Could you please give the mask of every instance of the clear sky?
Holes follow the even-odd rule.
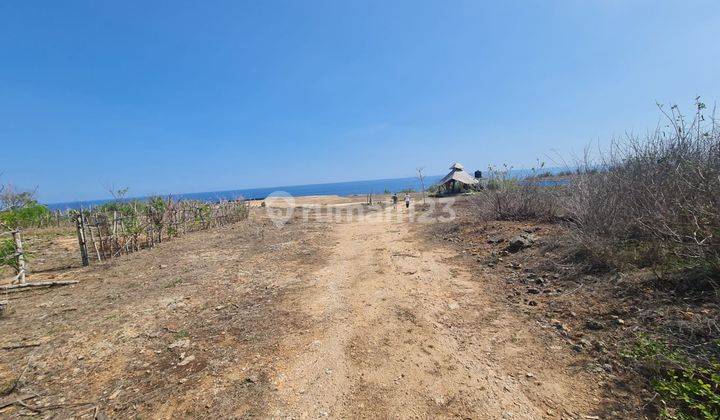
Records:
[[[505,162],[518,167],[531,167],[537,158],[578,153],[590,142],[604,143],[626,131],[644,132],[659,123],[655,102],[676,102],[687,109],[698,94],[711,103],[720,99],[720,1],[617,0],[597,1],[339,1],[179,1],[72,1],[7,0],[0,2],[0,182],[39,188],[40,199],[50,202],[108,197],[106,185],[129,186],[131,194],[198,192],[241,188],[412,176],[416,167],[424,166],[429,174],[441,174],[456,159],[472,169]]]

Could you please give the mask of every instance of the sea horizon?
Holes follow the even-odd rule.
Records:
[[[292,185],[198,192],[161,194],[150,194],[123,198],[122,201],[139,200],[146,200],[152,196],[171,197],[178,200],[196,200],[210,202],[218,202],[224,200],[233,200],[241,198],[248,200],[261,200],[275,192],[284,192],[297,197],[304,196],[329,195],[348,196],[372,194],[395,193],[409,190],[420,191],[421,187],[420,180],[416,177],[405,177],[403,178],[388,178],[369,180],[349,181],[326,183]],[[100,199],[66,201],[60,202],[42,203],[52,210],[87,209],[117,200],[113,198],[104,198]],[[426,175],[424,179],[425,189],[437,183],[445,175]],[[512,177],[525,177],[533,172],[528,169],[513,169],[508,172]],[[563,168],[543,168],[543,172],[547,171],[555,174],[563,170]]]
[[[293,196],[336,195],[341,196],[347,196],[371,194],[381,194],[387,192],[398,192],[412,189],[417,191],[421,188],[419,179],[415,176],[405,178],[391,178],[368,180],[278,186],[184,193],[154,194],[122,198],[123,201],[138,200],[145,200],[152,196],[171,197],[178,200],[195,200],[213,202],[224,200],[244,199],[249,200],[262,200],[274,192],[285,192]],[[101,199],[81,200],[47,203],[42,203],[52,210],[65,210],[95,207],[116,200],[115,198],[103,198]],[[424,177],[426,189],[441,179],[443,175],[429,175]]]

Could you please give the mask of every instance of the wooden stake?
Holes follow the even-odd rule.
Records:
[[[95,249],[98,261],[102,261],[102,260],[99,247],[98,248],[98,243],[94,236],[92,228],[92,224],[88,223],[87,227],[90,234],[90,238],[94,248]]]
[[[84,229],[84,224],[83,220],[82,213],[79,213],[76,218],[76,223],[77,233],[79,245],[81,256],[82,266],[89,266],[89,261],[86,241]]]
[[[14,283],[25,284],[26,282],[26,266],[22,241],[19,229],[18,229],[11,232],[15,244],[16,252],[16,256],[18,267],[18,273],[14,282]]]

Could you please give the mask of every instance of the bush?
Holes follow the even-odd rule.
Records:
[[[668,113],[660,106],[670,125],[643,138],[631,136],[613,143],[609,151],[596,162],[580,161],[576,174],[572,175],[567,186],[544,187],[530,181],[524,182],[507,178],[508,170],[496,172],[477,202],[480,217],[484,219],[513,220],[565,221],[572,233],[571,237],[576,255],[587,259],[595,269],[610,269],[629,264],[641,267],[651,267],[663,278],[675,273],[692,274],[688,279],[700,285],[706,283],[716,285],[720,278],[720,131],[713,118],[704,116],[705,105],[697,100],[695,118],[688,124],[674,105]]]
[[[0,240],[0,267],[4,266],[8,266],[12,268],[17,272],[19,271],[19,268],[17,260],[15,257],[16,250],[14,240],[10,238],[8,239]]]
[[[528,220],[553,221],[560,219],[560,212],[558,196],[561,192],[560,188],[543,186],[529,180],[520,180],[509,177],[510,168],[506,166],[501,170],[489,169],[490,178],[485,189],[481,190],[474,201],[477,207],[480,218],[484,220],[511,220],[524,221]]]
[[[51,213],[47,207],[34,201],[29,201],[21,207],[13,208],[0,212],[0,222],[6,226],[11,228],[39,226],[43,220],[47,219]]]
[[[704,124],[704,104],[697,102],[697,112],[693,122],[687,125],[675,106],[670,109],[670,130],[659,130],[646,138],[628,137],[622,142],[616,142],[598,165],[584,164],[585,169],[573,178],[564,206],[575,232],[582,238],[593,237],[595,242],[612,242],[617,250],[635,246],[637,260],[662,268],[690,270],[703,273],[707,279],[716,279],[720,269],[720,133],[714,123]]]

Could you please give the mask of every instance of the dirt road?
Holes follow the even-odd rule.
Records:
[[[11,404],[0,407],[0,418],[39,414],[47,416],[89,418],[104,414],[109,417],[194,418],[260,417],[359,417],[582,418],[597,412],[600,388],[559,337],[508,305],[496,285],[504,280],[494,274],[476,275],[457,262],[458,251],[424,240],[423,226],[387,217],[391,208],[349,221],[303,221],[297,218],[279,230],[262,217],[215,231],[193,233],[148,250],[90,267],[33,275],[80,280],[79,284],[59,289],[7,295],[12,309],[1,319],[0,400]],[[19,396],[26,396],[25,405],[11,403]]]
[[[546,333],[504,305],[502,296],[492,296],[484,279],[474,278],[452,262],[454,251],[424,246],[417,236],[413,225],[388,216],[389,209],[348,223],[335,224],[332,238],[336,241],[326,266],[312,274],[313,284],[302,296],[303,309],[316,322],[301,339],[288,340],[281,345],[284,356],[278,364],[275,383],[277,391],[266,414],[282,417],[415,417],[532,418],[581,417],[593,411],[596,390],[591,378],[571,366],[564,347],[549,343]]]

